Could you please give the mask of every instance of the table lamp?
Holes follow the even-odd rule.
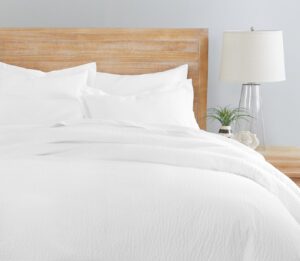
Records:
[[[227,82],[234,82],[242,84],[241,94],[240,98],[239,107],[248,112],[252,117],[247,120],[235,123],[234,132],[248,131],[257,136],[260,146],[264,147],[264,129],[262,109],[262,101],[260,91],[260,84],[268,82],[276,82],[285,80],[285,68],[282,31],[257,31],[252,28],[248,31],[228,31],[223,33],[223,44],[220,79]]]

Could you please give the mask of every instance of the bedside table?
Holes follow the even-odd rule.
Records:
[[[257,151],[263,155],[267,161],[289,177],[299,186],[300,186],[300,148],[292,147],[267,147],[263,150],[258,149]]]

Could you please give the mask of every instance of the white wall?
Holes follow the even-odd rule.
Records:
[[[0,26],[5,27],[9,26],[58,27],[208,27],[210,31],[209,58],[209,84],[208,103],[209,107],[228,104],[237,105],[241,86],[222,83],[218,80],[222,31],[227,30],[240,29],[245,30],[252,26],[258,29],[281,29],[284,33],[287,81],[279,83],[267,84],[263,86],[264,114],[266,129],[266,143],[274,145],[300,145],[300,68],[299,64],[300,58],[300,12],[300,0],[294,0],[201,0],[46,0],[0,0]],[[217,127],[210,125],[210,131]]]

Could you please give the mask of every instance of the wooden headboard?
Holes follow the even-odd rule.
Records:
[[[38,69],[46,71],[63,68],[93,61],[96,61],[99,71],[123,74],[136,74],[160,71],[175,67],[179,65],[187,63],[189,66],[189,76],[193,81],[195,97],[194,100],[194,110],[198,123],[202,129],[206,129],[207,83],[208,47],[208,33],[207,29],[105,29],[99,28],[79,29],[71,28],[67,29],[25,28],[0,28],[0,61],[25,67],[30,68]]]

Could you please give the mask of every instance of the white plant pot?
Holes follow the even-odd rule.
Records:
[[[228,138],[232,138],[233,134],[232,135],[232,130],[231,126],[222,126],[219,130],[219,134]]]

